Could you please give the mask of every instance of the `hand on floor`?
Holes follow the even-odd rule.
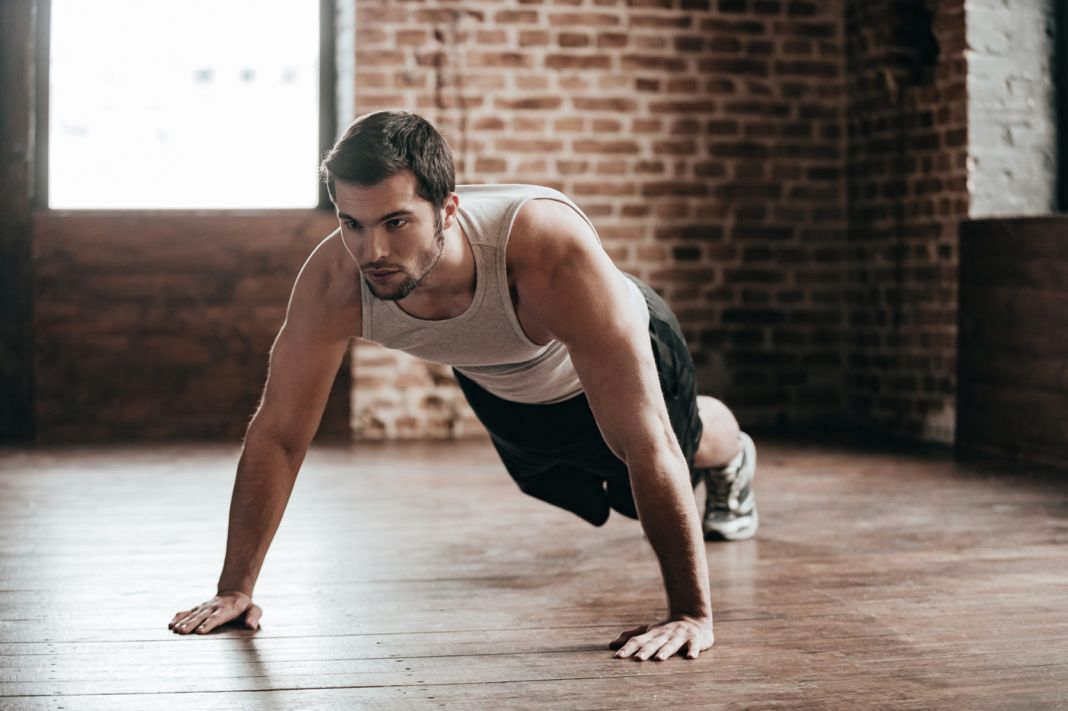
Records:
[[[194,631],[200,634],[208,632],[214,628],[244,616],[244,626],[251,629],[259,629],[259,620],[262,615],[262,608],[252,602],[251,598],[247,593],[236,591],[229,591],[218,594],[210,600],[188,610],[178,612],[167,626],[173,631],[180,634],[187,634]]]
[[[713,624],[712,618],[698,618],[680,615],[674,618],[651,625],[644,625],[625,631],[608,645],[610,649],[618,649],[615,658],[624,658],[632,656],[639,661],[644,661],[652,657],[658,660],[665,660],[681,649],[685,649],[686,658],[695,660],[700,652],[711,647],[714,643]]]

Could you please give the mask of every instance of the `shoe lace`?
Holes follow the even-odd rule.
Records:
[[[720,470],[712,470],[706,480],[708,488],[708,500],[717,508],[725,510],[729,510],[731,507],[730,499],[732,490],[736,480],[736,474],[727,472]]]

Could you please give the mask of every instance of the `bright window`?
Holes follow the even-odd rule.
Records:
[[[320,0],[51,0],[48,162],[48,207],[55,209],[311,208],[318,204]]]

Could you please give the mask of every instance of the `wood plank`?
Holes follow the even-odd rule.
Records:
[[[640,663],[613,659],[606,643],[625,627],[657,619],[665,610],[656,560],[636,521],[615,516],[601,529],[519,493],[487,442],[399,444],[317,445],[309,454],[257,587],[256,598],[266,611],[259,632],[228,627],[208,635],[177,636],[165,626],[176,610],[209,596],[222,558],[226,514],[238,449],[230,445],[65,447],[0,451],[0,706],[23,709],[196,707],[203,708],[375,707],[610,708],[652,702],[694,708],[737,709],[749,704],[786,709],[916,708],[1056,708],[1068,695],[1068,504],[1064,482],[1049,472],[993,461],[963,463],[945,454],[831,447],[758,438],[761,531],[753,541],[707,545],[718,641],[698,659]]]

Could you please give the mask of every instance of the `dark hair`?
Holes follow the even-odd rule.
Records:
[[[412,170],[417,181],[417,193],[437,208],[443,207],[448,195],[456,189],[453,156],[446,141],[430,122],[418,115],[404,110],[382,110],[362,115],[355,119],[322,160],[319,169],[320,176],[334,195],[332,180],[338,180],[363,186],[375,185],[404,170]]]

